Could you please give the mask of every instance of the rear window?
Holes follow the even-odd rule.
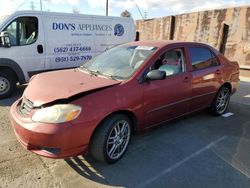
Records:
[[[193,71],[194,70],[198,70],[202,69],[219,65],[219,62],[215,55],[212,51],[207,48],[203,47],[191,47],[190,50],[190,54],[192,66]]]

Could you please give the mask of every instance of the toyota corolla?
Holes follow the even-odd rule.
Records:
[[[122,157],[126,150],[133,132],[139,132],[202,109],[207,108],[213,115],[222,115],[227,109],[231,95],[236,92],[239,81],[239,67],[237,62],[232,62],[227,59],[215,49],[206,44],[186,42],[160,41],[162,42],[134,42],[114,47],[89,61],[79,68],[45,73],[33,76],[22,97],[11,106],[10,114],[12,126],[18,140],[24,147],[33,152],[40,155],[53,158],[65,158],[89,152],[95,159],[109,163],[114,163]]]

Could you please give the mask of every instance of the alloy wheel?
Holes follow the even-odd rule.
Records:
[[[216,108],[217,112],[221,114],[225,112],[223,111],[225,111],[227,107],[229,102],[230,92],[227,88],[223,88],[220,92],[217,99],[216,104]]]
[[[122,120],[118,122],[117,122],[113,128],[112,129],[108,137],[107,142],[106,148],[107,150],[107,155],[112,159],[116,159],[120,157],[125,151],[128,145],[130,138],[130,127],[129,122],[125,121],[126,120]]]

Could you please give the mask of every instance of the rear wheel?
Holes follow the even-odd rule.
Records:
[[[224,86],[222,86],[215,97],[210,108],[210,112],[214,115],[218,115],[217,116],[221,115],[226,111],[229,104],[230,98],[231,93],[228,87]]]
[[[124,154],[128,146],[130,140],[131,132],[131,123],[130,119],[126,116],[122,114],[117,114],[109,117],[98,127],[93,136],[90,143],[90,152],[93,157],[98,160],[104,162],[110,163],[114,163],[118,161]]]
[[[6,98],[10,96],[11,96],[14,91],[16,87],[16,84],[15,77],[11,72],[7,71],[0,71],[0,98]]]

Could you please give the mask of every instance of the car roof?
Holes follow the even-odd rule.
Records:
[[[204,43],[198,42],[186,42],[182,41],[168,40],[160,40],[158,41],[137,41],[128,43],[128,44],[133,45],[148,46],[159,47],[159,48],[169,45],[169,44],[173,44],[188,45],[195,44],[212,47],[209,45]]]

